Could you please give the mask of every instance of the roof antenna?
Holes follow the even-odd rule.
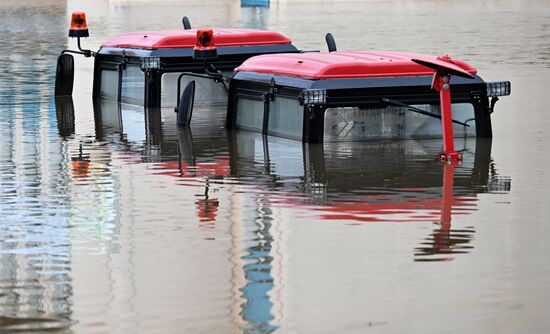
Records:
[[[185,30],[187,30],[191,29],[191,25],[189,20],[187,16],[184,16],[182,19],[182,23]]]
[[[335,41],[333,36],[331,33],[327,33],[325,38],[329,52],[333,52],[338,50],[337,49]]]

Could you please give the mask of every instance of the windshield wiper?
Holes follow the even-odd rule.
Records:
[[[423,110],[406,104],[398,101],[386,98],[382,98],[382,101],[385,103],[406,108],[411,111],[427,116],[436,118],[441,119],[441,115]],[[452,122],[458,124],[469,127],[470,125],[467,124],[453,119]]]

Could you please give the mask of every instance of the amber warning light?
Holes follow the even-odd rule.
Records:
[[[213,59],[217,57],[217,50],[214,44],[214,40],[213,33],[212,29],[198,29],[197,31],[196,44],[194,48],[194,52],[193,57],[195,59],[204,60]]]
[[[83,12],[73,12],[72,15],[71,21],[71,25],[69,31],[69,37],[89,37],[89,32],[87,27],[86,18],[86,14]]]

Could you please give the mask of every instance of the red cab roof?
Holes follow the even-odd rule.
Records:
[[[136,32],[120,34],[112,38],[103,44],[102,47],[134,48],[139,49],[185,48],[191,48],[195,46],[196,38],[196,29],[182,30],[173,30],[146,32]],[[275,32],[247,29],[214,29],[214,42],[216,46],[231,46],[254,45],[287,44],[291,44],[291,40],[284,36]]]
[[[369,51],[356,51],[352,52],[332,52],[289,54],[272,54],[257,56],[248,59],[234,71],[242,71],[281,75],[309,79],[351,78],[372,77],[386,77],[432,75],[435,71],[414,62],[410,59],[431,59],[440,62],[442,58],[420,54],[399,52]],[[452,59],[448,61],[471,74],[476,74],[477,70],[461,60]]]

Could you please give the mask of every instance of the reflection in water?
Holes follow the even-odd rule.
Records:
[[[54,52],[65,47],[65,3],[48,1],[32,3],[16,1],[3,1],[0,5],[0,64],[2,68],[0,72],[0,309],[0,332],[28,332],[38,330],[60,330],[70,327],[72,310],[71,299],[73,294],[70,274],[71,256],[69,221],[66,212],[70,200],[65,193],[65,187],[69,178],[67,165],[62,154],[67,150],[67,143],[55,133],[56,114],[48,111],[55,110],[51,97],[53,79],[50,60],[55,59]]]
[[[319,219],[344,221],[351,225],[363,222],[431,222],[439,226],[415,253],[415,261],[433,261],[441,259],[436,255],[443,255],[442,261],[450,259],[444,254],[467,252],[473,247],[467,244],[473,239],[474,227],[454,231],[451,227],[452,215],[469,215],[476,209],[477,194],[486,192],[495,187],[494,180],[498,180],[490,159],[491,140],[471,139],[462,142],[465,158],[461,167],[443,166],[433,162],[433,157],[438,148],[437,141],[374,143],[354,143],[315,145],[304,145],[302,166],[301,146],[294,156],[289,154],[292,150],[288,141],[242,133],[236,135],[232,169],[232,175],[244,176],[255,171],[250,171],[248,161],[257,161],[263,163],[263,173],[272,176],[259,184],[264,190],[277,189],[277,205],[285,207],[303,207],[318,213],[314,216]],[[508,192],[511,184],[506,178],[498,188]],[[303,179],[303,183],[285,182],[296,177]],[[269,154],[270,150],[287,154]]]
[[[216,220],[216,216],[218,208],[220,204],[217,198],[211,198],[209,194],[210,187],[208,179],[206,179],[205,186],[204,194],[198,195],[196,196],[200,198],[195,201],[197,208],[197,216],[198,216],[202,226],[207,229],[214,229],[215,226],[214,223]]]
[[[440,261],[449,260],[453,258],[425,258],[428,256],[441,254],[462,253],[467,253],[472,247],[467,244],[473,239],[474,228],[459,230],[451,230],[452,209],[454,202],[454,197],[453,190],[455,170],[455,164],[443,165],[443,181],[440,219],[438,223],[440,227],[434,231],[432,235],[422,245],[422,247],[415,249],[416,261]]]
[[[263,198],[257,201],[256,218],[254,221],[255,228],[253,232],[255,236],[250,242],[253,244],[246,248],[245,254],[242,258],[244,262],[243,270],[246,283],[241,289],[242,297],[245,301],[241,306],[242,310],[241,315],[246,324],[244,330],[245,333],[268,333],[273,332],[277,327],[270,323],[274,318],[271,312],[274,303],[270,300],[270,292],[273,288],[274,281],[272,275],[272,263],[273,259],[272,248],[273,237],[270,232],[272,225],[272,213],[270,207],[271,205],[268,198]]]
[[[268,30],[268,19],[269,9],[264,7],[269,7],[269,3],[268,6],[243,6],[241,9],[241,28],[256,29]]]
[[[506,192],[510,190],[510,179],[499,178],[491,158],[491,140],[464,139],[456,144],[463,150],[464,160],[460,166],[441,165],[435,161],[440,144],[439,140],[364,143],[334,143],[301,145],[302,143],[244,131],[226,131],[223,126],[215,127],[216,136],[192,136],[212,128],[212,123],[197,120],[193,129],[175,129],[173,117],[164,110],[144,111],[132,107],[104,101],[96,106],[96,137],[109,144],[112,156],[124,156],[124,162],[133,164],[154,163],[155,174],[174,178],[173,183],[189,186],[191,180],[201,180],[196,186],[203,188],[194,195],[195,215],[201,230],[214,230],[221,210],[226,204],[217,194],[213,184],[237,182],[247,189],[243,205],[251,209],[250,222],[243,220],[244,230],[250,233],[242,249],[241,265],[244,281],[240,288],[242,304],[239,315],[244,322],[243,329],[248,332],[271,332],[277,328],[273,314],[274,302],[271,297],[275,282],[272,272],[274,257],[272,250],[273,236],[271,232],[275,209],[282,208],[305,210],[316,219],[344,222],[348,225],[377,222],[416,223],[429,222],[438,226],[414,250],[414,261],[452,261],[451,255],[471,252],[475,226],[453,229],[451,224],[453,215],[471,215],[477,206],[477,194],[492,191]],[[216,240],[209,235],[205,240]]]
[[[210,137],[194,139],[191,129],[175,129],[173,119],[162,110],[145,111],[145,116],[141,109],[106,101],[95,104],[96,137],[109,144],[119,153],[124,153],[126,163],[146,163],[155,162],[157,174],[186,180],[191,179],[201,179],[202,191],[195,195],[196,216],[201,230],[213,230],[221,203],[211,186],[211,182],[233,176],[231,172],[231,155],[225,147],[229,135],[223,127],[219,129],[221,136],[214,138]],[[244,277],[244,284],[238,289],[241,293],[239,300],[243,301],[239,315],[244,323],[242,330],[247,333],[266,333],[274,331],[277,327],[272,324],[270,293],[273,287],[273,279],[271,275],[271,246],[273,238],[270,234],[272,217],[271,204],[268,197],[264,197],[258,201],[254,200],[256,207],[253,221],[247,225],[246,230],[253,235],[245,240],[246,245],[240,250],[245,254],[240,256],[242,273]],[[143,133],[143,137],[133,136],[137,133]],[[206,240],[215,240],[215,237],[205,237]],[[235,141],[234,133],[229,141]],[[143,153],[136,155],[136,151]]]
[[[73,98],[70,96],[55,97],[56,116],[59,134],[60,137],[66,139],[71,136],[75,134],[75,120]]]

